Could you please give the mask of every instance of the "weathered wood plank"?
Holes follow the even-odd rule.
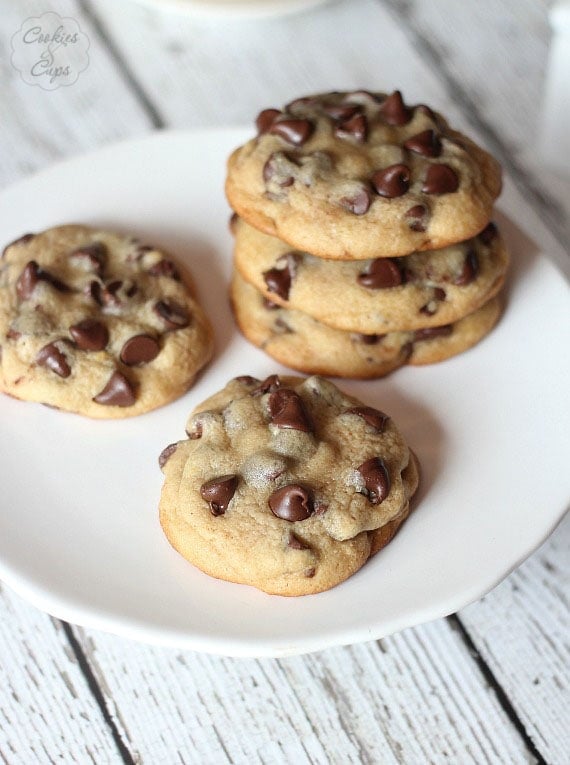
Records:
[[[0,760],[11,765],[35,763],[58,762],[85,764],[118,763],[122,761],[109,728],[105,723],[100,709],[88,688],[83,675],[64,635],[61,623],[41,613],[5,588],[0,588]]]
[[[507,579],[483,599],[462,611],[459,616],[477,646],[480,653],[511,700],[530,737],[547,762],[553,765],[567,765],[570,748],[570,603],[570,516],[567,516],[550,540]]]
[[[49,91],[25,83],[16,69],[10,65],[11,39],[27,18],[42,15],[46,10],[45,4],[39,0],[23,0],[15,4],[9,0],[0,0],[0,104],[1,110],[0,187],[59,158],[67,157],[123,137],[146,131],[151,125],[151,119],[142,109],[90,22],[75,0],[53,0],[48,8],[61,16],[75,18],[90,40],[89,65],[79,76],[75,84]],[[78,183],[89,183],[88,179],[78,179]]]
[[[169,762],[202,763],[207,754],[210,762],[261,763],[421,763],[518,763],[530,761],[526,748],[473,662],[468,660],[461,637],[443,620],[386,639],[381,642],[329,650],[309,656],[274,660],[237,660],[155,648],[80,629],[78,636],[111,705],[117,704],[123,723],[143,762]]]

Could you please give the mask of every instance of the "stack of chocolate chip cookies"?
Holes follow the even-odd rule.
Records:
[[[398,90],[389,95],[358,91],[329,93],[297,99],[282,110],[266,109],[257,118],[258,136],[236,150],[229,159],[226,192],[234,212],[235,264],[231,295],[236,320],[245,337],[285,365],[310,373],[365,378],[379,377],[404,364],[425,364],[443,360],[473,346],[492,329],[502,310],[498,294],[504,282],[509,257],[495,223],[490,222],[494,202],[501,190],[501,169],[496,161],[468,138],[449,127],[445,119],[425,105],[407,106]]]

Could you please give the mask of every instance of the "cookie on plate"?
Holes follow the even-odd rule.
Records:
[[[238,219],[234,224],[235,240],[234,254],[236,270],[269,300],[283,306],[301,311],[336,329],[371,334],[432,327],[450,323],[474,311],[496,294],[504,283],[508,262],[507,251],[496,226],[491,223],[476,237],[440,250],[417,253],[395,259],[385,258],[363,261],[329,261],[292,249],[280,240],[262,233]]]
[[[284,365],[306,373],[365,379],[381,377],[406,364],[420,365],[438,362],[463,352],[477,343],[491,331],[501,313],[500,297],[494,297],[474,312],[451,324],[383,334],[363,334],[334,329],[299,311],[284,308],[269,301],[235,272],[231,287],[231,302],[238,326],[247,339]]]
[[[213,340],[209,322],[173,262],[157,248],[142,245],[136,239],[80,225],[66,225],[22,237],[6,247],[0,261],[0,390],[16,398],[39,402],[95,418],[120,418],[145,413],[183,395],[212,354]]]
[[[237,378],[197,408],[187,421],[187,439],[166,447],[159,461],[165,477],[160,503],[160,520],[168,541],[186,559],[212,577],[253,586],[272,594],[295,596],[325,591],[348,578],[391,539],[409,512],[409,502],[418,485],[418,463],[390,417],[346,395],[330,382],[316,376],[306,379],[272,376],[263,381],[248,377]]]
[[[501,189],[501,171],[497,161],[468,138],[449,127],[444,118],[424,105],[407,105],[398,91],[389,94],[358,91],[325,93],[298,99],[281,109],[264,109],[257,118],[258,136],[234,151],[229,160],[226,191],[231,207],[251,225],[288,243],[292,247],[324,258],[346,260],[401,256],[417,251],[439,249],[474,236],[490,221],[493,203]]]

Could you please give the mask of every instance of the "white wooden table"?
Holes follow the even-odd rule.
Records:
[[[7,763],[249,763],[412,763],[570,763],[569,578],[570,523],[567,519],[538,551],[489,595],[453,616],[374,642],[281,660],[226,659],[152,647],[58,621],[34,609],[4,586],[0,593],[0,759]],[[126,0],[0,0],[0,186],[6,185],[61,158],[155,129],[249,123],[258,110],[319,89],[400,87],[409,99],[433,104],[488,147],[499,158],[516,185],[527,218],[560,263],[570,230],[570,182],[542,168],[536,145],[550,31],[545,0],[342,0],[306,14],[265,21],[196,21],[156,12]],[[48,91],[25,84],[10,63],[10,39],[25,19],[49,10],[75,19],[90,39],[90,64],[73,86]]]

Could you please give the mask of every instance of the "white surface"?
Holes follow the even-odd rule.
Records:
[[[193,17],[214,18],[261,18],[278,16],[301,12],[330,1],[331,0],[132,0],[160,10],[167,10]]]
[[[570,12],[570,2],[562,2],[554,5],[550,16],[554,32],[550,51],[541,124],[540,145],[541,154],[546,162],[555,172],[563,173],[570,179]]]
[[[11,480],[4,488],[3,503],[13,511],[2,517],[0,529],[0,576],[39,607],[70,621],[160,643],[234,655],[282,655],[374,638],[455,611],[491,588],[542,541],[562,515],[570,493],[565,436],[570,429],[566,381],[570,378],[570,357],[559,350],[567,345],[569,322],[567,285],[536,244],[511,222],[518,218],[508,186],[501,207],[509,213],[502,226],[517,255],[506,315],[492,335],[474,350],[438,366],[400,371],[377,383],[343,383],[344,388],[392,415],[421,459],[424,476],[418,509],[392,544],[346,583],[322,595],[293,599],[266,596],[252,589],[212,580],[183,561],[162,538],[156,509],[162,478],[155,461],[163,446],[181,437],[189,409],[234,376],[247,373],[262,377],[276,369],[271,360],[241,339],[232,325],[226,297],[231,241],[226,227],[228,210],[222,194],[226,155],[247,135],[242,131],[209,131],[190,133],[161,133],[58,165],[0,194],[0,228],[10,240],[28,230],[75,220],[132,231],[188,261],[207,311],[214,320],[218,341],[217,357],[189,395],[162,410],[124,422],[94,422],[31,404],[0,398],[0,460]]]

